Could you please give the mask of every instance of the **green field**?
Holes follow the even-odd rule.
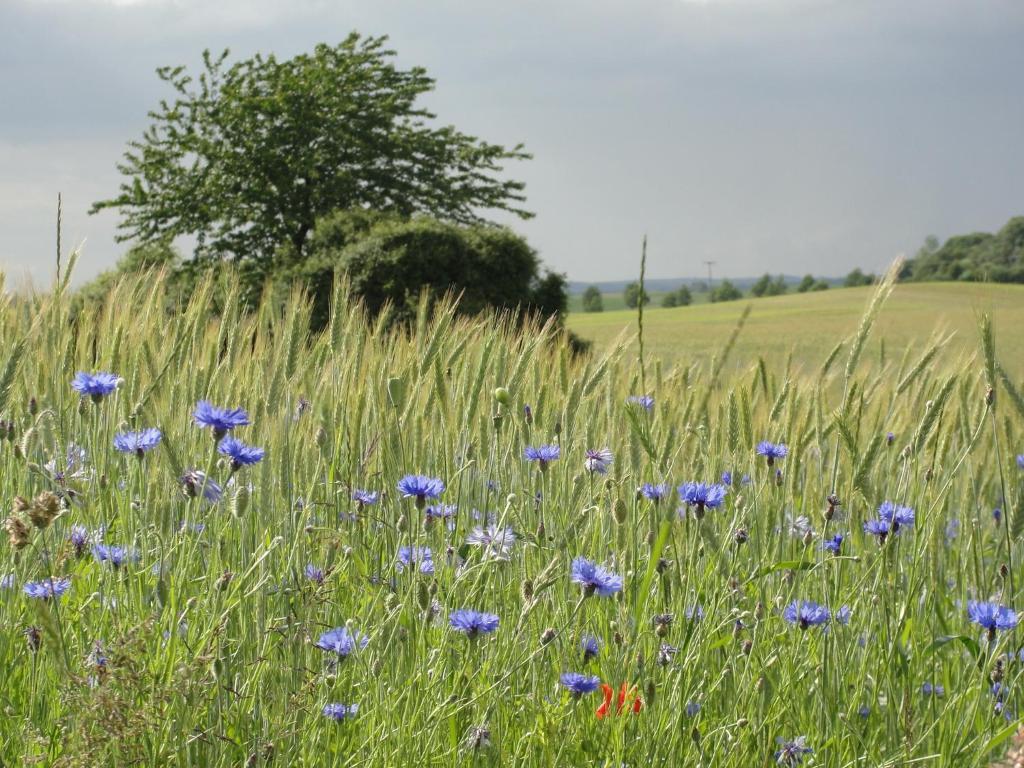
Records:
[[[730,366],[745,368],[761,356],[773,367],[782,366],[792,354],[794,368],[814,372],[839,340],[853,333],[873,288],[854,288],[670,309],[647,307],[644,313],[645,343],[650,359],[661,359],[667,363],[705,363],[718,354],[733,330],[746,304],[753,309],[732,353]],[[1021,376],[1024,369],[1024,286],[963,283],[910,284],[898,284],[878,319],[878,334],[868,345],[868,354],[879,356],[884,351],[887,359],[900,359],[907,348],[923,348],[935,331],[955,333],[950,342],[943,346],[942,357],[951,366],[966,360],[976,351],[977,313],[988,312],[992,315],[1007,368]],[[597,313],[571,313],[567,325],[583,338],[593,341],[598,351],[618,340],[635,340],[637,317],[635,309]]]
[[[622,292],[602,293],[603,308],[605,312],[612,312],[627,309]],[[582,313],[582,294],[570,294],[568,305],[570,314]],[[651,298],[649,308],[660,308],[662,300],[667,293],[663,291],[648,291]],[[708,303],[710,294],[706,292],[691,291],[693,305]]]

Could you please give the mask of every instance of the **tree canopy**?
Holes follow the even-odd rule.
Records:
[[[505,161],[529,158],[520,144],[509,149],[434,123],[435,115],[416,104],[418,99],[435,85],[423,68],[398,69],[384,37],[364,37],[354,33],[337,46],[318,45],[313,52],[285,60],[260,55],[228,65],[228,51],[217,57],[204,53],[202,70],[196,78],[183,66],[161,68],[156,72],[175,92],[150,113],[151,123],[140,140],[132,141],[119,168],[124,177],[117,196],[94,204],[91,213],[112,207],[121,213],[120,239],[146,243],[192,234],[197,240],[196,255],[269,262],[283,243],[301,255],[318,219],[340,209],[370,209],[409,218],[418,213],[465,225],[483,222],[482,210],[505,210],[526,219],[522,181],[499,179]]]
[[[907,277],[916,280],[954,280],[1006,282],[1024,283],[1024,215],[1010,219],[996,234],[980,232],[951,237],[940,246],[935,236],[929,236],[914,258],[906,266]]]

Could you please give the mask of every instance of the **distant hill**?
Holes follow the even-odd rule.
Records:
[[[651,278],[645,279],[645,288],[650,293],[667,292],[675,289],[684,284],[690,286],[695,283],[707,283],[707,277],[681,277],[677,278]],[[622,292],[628,283],[634,282],[637,278],[627,280],[587,282],[583,281],[569,281],[568,290],[570,294],[581,294],[588,286],[595,285],[603,294]],[[758,280],[759,276],[754,277],[726,278],[715,278],[713,282],[717,283],[724,279],[728,279],[741,290],[746,291]],[[783,275],[787,285],[797,285],[803,276],[789,275]],[[837,286],[842,284],[843,278],[821,277],[831,285]]]

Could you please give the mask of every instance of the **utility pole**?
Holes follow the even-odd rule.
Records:
[[[702,263],[706,265],[708,270],[708,286],[710,291],[712,285],[712,266],[718,263],[715,261],[703,261]]]

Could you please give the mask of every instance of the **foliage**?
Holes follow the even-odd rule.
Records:
[[[802,293],[825,290],[829,289],[829,285],[825,280],[816,279],[810,274],[805,275],[797,286],[796,291]]]
[[[228,65],[226,52],[217,58],[206,52],[198,78],[181,66],[160,68],[157,75],[173,89],[173,99],[161,101],[141,139],[131,142],[119,169],[124,177],[118,196],[95,203],[92,212],[115,207],[121,214],[121,237],[147,243],[191,234],[197,238],[197,255],[269,263],[282,243],[301,256],[317,220],[339,209],[367,208],[408,218],[419,213],[469,225],[481,222],[479,210],[505,210],[526,218],[522,182],[497,179],[506,161],[528,158],[520,146],[509,149],[433,123],[434,115],[417,104],[435,85],[423,68],[399,69],[383,37],[363,37],[354,33],[337,46],[318,45],[313,52],[284,60],[260,55]]]
[[[668,308],[686,306],[692,304],[692,295],[689,289],[686,285],[681,285],[675,291],[670,291],[663,296],[662,301],[662,306]]]
[[[773,279],[767,272],[751,286],[750,291],[751,295],[755,297],[776,296],[785,294],[787,291],[787,287],[784,276],[780,275]]]
[[[743,294],[732,282],[726,279],[721,281],[713,287],[710,293],[710,301],[713,303],[724,302],[737,300],[742,298]]]
[[[968,620],[967,600],[989,595],[1021,608],[1019,517],[1024,419],[1008,399],[985,405],[985,375],[960,363],[892,361],[858,343],[854,366],[768,366],[754,355],[723,368],[724,344],[649,377],[650,410],[626,398],[638,394],[635,358],[619,342],[598,356],[574,357],[555,341],[557,328],[487,314],[461,317],[447,300],[420,299],[414,324],[388,329],[339,288],[323,333],[309,333],[310,303],[298,293],[264,299],[252,313],[239,313],[237,278],[197,279],[186,303],[169,312],[165,276],[124,278],[73,318],[64,295],[36,295],[0,304],[0,347],[15,353],[0,458],[2,497],[34,499],[48,491],[66,500],[58,517],[28,531],[27,547],[7,548],[0,597],[5,716],[0,724],[4,756],[19,765],[449,765],[713,765],[729,768],[776,764],[777,741],[806,737],[815,765],[828,765],[983,764],[1004,750],[1022,704],[1019,641],[1012,632],[987,634]],[[238,437],[267,451],[263,462],[234,471],[191,417],[198,398],[250,411]],[[644,702],[598,720],[601,693],[573,696],[558,686],[564,672],[583,672]],[[916,521],[879,544],[862,529],[885,499],[917,510]],[[591,558],[623,581],[613,597],[587,596],[571,578],[576,557]],[[720,506],[679,514],[675,485],[720,480],[732,473]],[[426,510],[397,491],[398,478],[413,472],[443,479],[445,508]],[[109,544],[135,548],[140,559],[117,569],[68,541],[76,524]],[[67,384],[78,369],[116,371],[124,381],[106,400],[79,399]],[[159,425],[164,441],[142,459],[112,450],[113,432]],[[495,633],[470,638],[449,628],[450,613],[465,607],[494,614],[500,619]],[[316,647],[320,634],[335,626],[368,636],[366,647],[343,659]],[[784,618],[794,601],[816,601],[845,619],[803,629]],[[71,588],[59,601],[30,600],[21,586],[53,576],[71,578]],[[201,468],[223,491],[213,504],[183,492],[182,474]],[[588,475],[585,450],[608,446],[615,457],[607,476]],[[430,547],[430,570],[399,565],[401,547]],[[770,467],[754,448],[763,438],[788,445],[787,455]],[[321,714],[327,703],[359,704],[356,717],[337,723]],[[560,448],[546,467],[523,459],[526,445]],[[672,498],[657,504],[636,488],[664,481]],[[985,345],[998,371],[1002,336],[988,332]],[[374,505],[353,501],[354,488],[379,492]],[[580,653],[584,634],[600,641],[593,659]],[[845,536],[838,556],[822,548],[837,532]],[[516,535],[486,542],[488,523]],[[857,331],[855,317],[835,340]]]
[[[997,234],[975,233],[951,237],[940,246],[935,236],[929,236],[908,267],[908,278],[920,281],[950,280],[1024,283],[1024,216],[1011,218]]]
[[[582,307],[584,312],[602,312],[604,308],[603,305],[603,298],[600,290],[597,286],[591,285],[585,289],[582,295]]]
[[[854,268],[844,279],[843,285],[848,288],[853,287],[858,287],[871,285],[876,279],[875,275],[871,274],[866,274],[859,268]]]
[[[638,308],[641,296],[641,290],[639,282],[634,281],[626,285],[623,294],[624,302],[628,308]],[[644,290],[642,295],[643,299],[643,305],[650,304],[651,298],[648,292]]]

